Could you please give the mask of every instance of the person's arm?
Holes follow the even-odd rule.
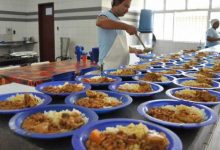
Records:
[[[125,30],[128,34],[133,35],[137,33],[137,29],[133,26],[120,22],[108,19],[106,16],[98,16],[96,23],[96,26],[106,29],[114,29]]]
[[[216,38],[208,36],[207,37],[207,41],[211,42],[220,41],[220,38]]]

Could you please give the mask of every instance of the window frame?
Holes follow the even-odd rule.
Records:
[[[156,10],[152,11],[154,12],[154,14],[160,13],[164,14],[164,20],[165,18],[165,14],[167,13],[171,13],[175,14],[177,12],[185,12],[200,11],[206,11],[208,12],[207,21],[207,27],[206,31],[210,26],[210,21],[211,13],[214,12],[220,12],[220,8],[212,8],[212,0],[209,0],[209,5],[208,9],[203,9],[205,8],[199,9],[189,9],[188,6],[188,0],[185,0],[185,9],[179,10],[166,10],[166,0],[164,0],[164,9],[162,10]],[[163,37],[163,39],[159,39],[165,41],[174,41],[174,33],[173,31],[172,40],[164,40],[164,39],[164,35]],[[144,0],[144,5],[145,3],[146,5],[147,0]],[[163,24],[163,30],[164,32],[164,22]],[[146,8],[145,5],[144,6],[144,8]],[[187,41],[183,41],[181,42],[185,42]],[[163,35],[165,34],[163,32]],[[173,22],[175,21],[174,19]],[[174,18],[174,15],[173,16]],[[174,32],[174,29],[173,30]]]

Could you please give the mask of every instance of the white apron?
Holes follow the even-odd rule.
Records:
[[[118,66],[124,65],[128,65],[129,63],[129,49],[127,43],[126,34],[123,30],[123,34],[118,34],[113,44],[103,61],[104,65],[103,68],[104,70],[111,69],[115,69],[120,67]]]

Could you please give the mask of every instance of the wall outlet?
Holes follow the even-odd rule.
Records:
[[[12,28],[6,28],[6,34],[12,34],[13,33]]]

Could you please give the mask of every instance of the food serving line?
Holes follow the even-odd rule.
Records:
[[[38,150],[42,149],[53,150],[57,150],[62,149],[67,150],[72,149],[71,142],[71,137],[67,138],[54,140],[44,140],[25,138],[18,135],[14,133],[10,130],[8,126],[8,122],[12,115],[0,115],[1,124],[0,125],[0,132],[1,130],[0,139],[1,139],[0,144],[0,149],[8,149],[12,150],[17,149],[27,149]],[[218,142],[217,141],[216,137],[218,134],[220,129],[219,125],[220,123],[218,120],[215,124],[195,129],[181,129],[169,128],[172,130],[179,136],[183,143],[183,148],[193,150],[198,149],[202,150],[208,148],[208,150],[213,150],[213,147],[217,148],[217,143],[213,144],[213,142]],[[135,119],[146,120],[144,117],[140,116],[137,112],[137,108],[139,104],[143,103],[143,101],[157,99],[165,99],[170,98],[163,92],[156,95],[141,99],[133,100],[132,104],[125,108],[124,109],[115,111],[108,114],[99,115],[99,119],[118,118],[131,118]],[[16,83],[9,83],[11,84],[1,85],[0,90],[1,94],[5,93],[18,92],[37,92],[34,87],[29,86]],[[219,113],[220,109],[218,105],[212,108],[217,113]],[[55,99],[54,101],[60,101],[57,103],[63,103],[63,100],[59,99]],[[165,90],[172,87],[177,87],[173,85],[165,88]]]
[[[54,140],[45,140],[26,138],[19,136],[15,134],[10,130],[8,126],[8,122],[12,115],[0,115],[1,122],[0,127],[1,134],[0,135],[1,142],[0,147],[2,149],[18,149],[19,147],[23,149],[72,149],[71,143],[71,139],[67,138]],[[180,138],[183,144],[183,149],[212,149],[217,148],[215,141],[217,141],[216,137],[218,136],[216,132],[220,130],[219,127],[219,119],[217,122],[208,126],[197,128],[189,129],[175,128],[167,127],[176,133]],[[133,102],[128,106],[124,108],[114,111],[110,113],[103,114],[99,114],[99,120],[105,119],[114,118],[129,118],[142,120],[146,121],[146,118],[137,113],[137,107],[142,103],[146,101],[154,100],[159,99],[171,99],[165,93],[168,89],[178,87],[172,83],[164,86],[164,91],[150,96],[133,98]],[[0,93],[19,92],[26,91],[33,92],[37,91],[32,87],[15,83],[4,85],[0,86]],[[52,104],[55,104],[59,103],[64,104],[64,97],[57,97],[53,99]],[[219,118],[220,105],[215,105],[217,106],[212,106],[212,108]]]

